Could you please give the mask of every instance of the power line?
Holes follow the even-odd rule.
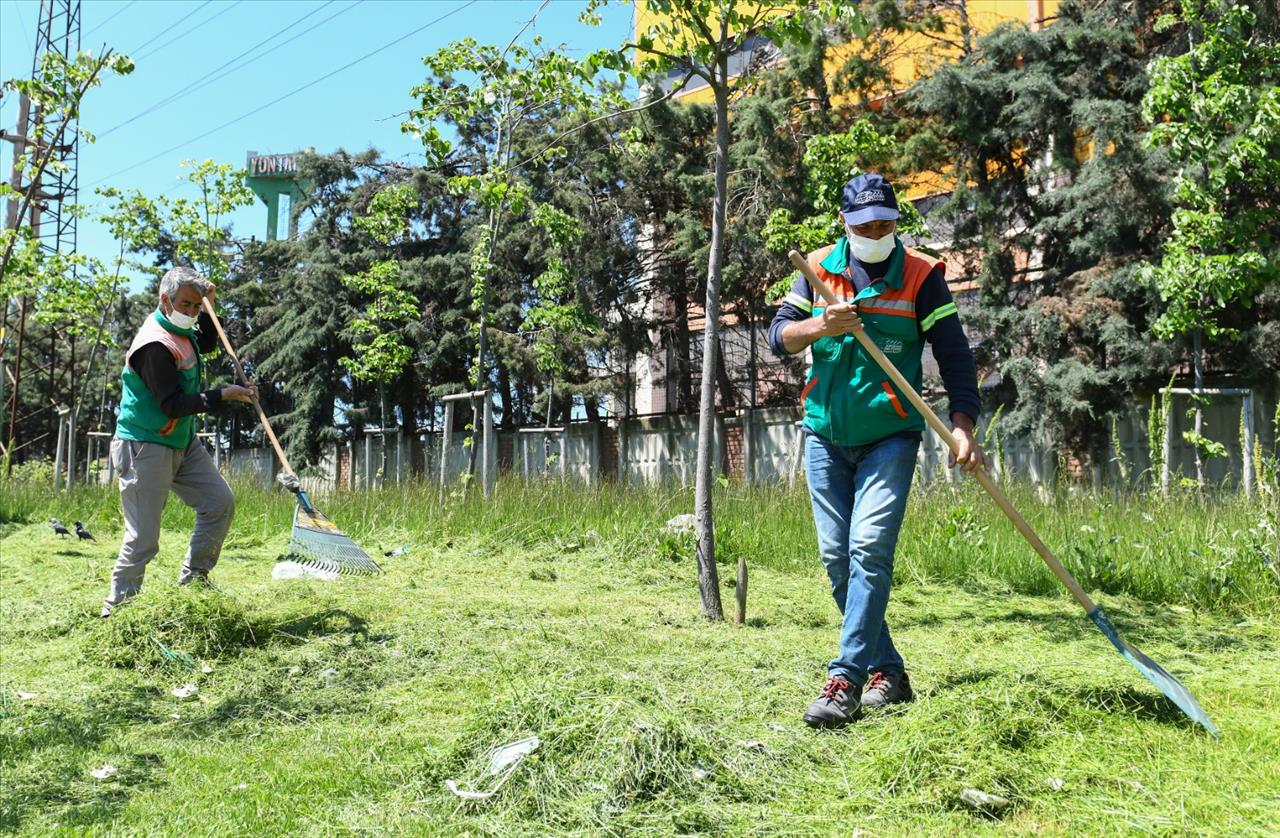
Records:
[[[34,45],[22,15],[21,10],[21,4],[14,2],[11,6],[17,15],[19,23],[20,29],[24,34],[24,38],[27,42],[29,51],[34,52]]]
[[[113,14],[93,27],[82,37],[86,39],[93,33],[113,20],[137,2],[135,0],[131,0]]]
[[[96,135],[100,139],[133,122],[188,95],[269,55],[269,51],[254,57],[220,75],[214,76],[227,67],[333,3],[337,0],[329,0],[238,55],[132,117]],[[357,0],[350,5],[277,45],[274,49],[279,49],[328,22],[359,4],[363,0]]]
[[[441,22],[475,3],[479,0],[469,0],[458,7],[358,58],[279,97],[216,127],[202,132],[187,140],[174,145],[152,156],[94,182],[91,186],[95,186],[146,164],[183,147],[224,129],[240,121],[256,114],[314,86],[368,59]]]
[[[200,6],[190,13],[185,13],[176,21],[134,49],[130,54],[136,54],[149,45],[179,25],[191,16],[197,13],[206,6],[213,0],[205,0]]]
[[[201,28],[240,4],[241,0],[235,0],[235,2],[225,5],[210,17],[188,29],[159,46],[137,56],[139,58],[155,54],[195,31]]]

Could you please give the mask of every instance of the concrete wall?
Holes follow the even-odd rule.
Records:
[[[581,423],[550,432],[538,427],[496,434],[503,472],[526,480],[563,479],[584,483],[619,479],[635,485],[666,483],[693,484],[696,465],[697,415],[666,415],[615,422]],[[1095,485],[1159,485],[1159,474],[1152,476],[1146,423],[1149,403],[1141,403],[1114,428],[1120,451],[1108,450],[1109,462],[1088,469],[1062,458],[1057,448],[1002,434],[999,446],[987,431],[991,416],[983,416],[978,429],[998,474],[1043,483],[1053,482],[1059,468],[1067,469],[1066,477]],[[715,470],[733,479],[758,483],[803,481],[803,455],[799,408],[768,408],[720,417],[716,427]],[[439,482],[441,434],[423,433],[416,437],[388,435],[388,468],[382,473],[382,438],[377,434],[335,447],[303,481],[309,491],[320,492],[337,488],[361,489],[416,479]],[[1242,472],[1241,399],[1221,397],[1205,408],[1205,435],[1225,445],[1229,456],[1207,462],[1206,473],[1210,485],[1239,486]],[[1180,435],[1192,426],[1186,397],[1176,397],[1173,410],[1174,430],[1171,464],[1174,480],[1194,476],[1194,449]],[[268,485],[276,468],[269,449],[237,450],[224,457],[225,471]],[[955,480],[954,472],[945,468],[946,448],[931,432],[926,434],[919,455],[920,483]],[[1254,422],[1259,450],[1266,455],[1275,451],[1273,423],[1275,399],[1254,398]],[[444,481],[455,485],[469,466],[468,432],[451,433]]]

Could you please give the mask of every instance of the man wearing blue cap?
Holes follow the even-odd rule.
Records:
[[[779,355],[811,350],[812,363],[802,395],[807,476],[821,555],[842,620],[838,656],[830,662],[826,683],[803,717],[812,727],[839,727],[858,719],[864,707],[880,707],[912,700],[913,694],[902,657],[894,646],[885,617],[892,578],[894,556],[925,422],[851,334],[862,327],[919,392],[924,342],[930,342],[948,397],[953,433],[961,450],[949,460],[967,472],[985,466],[985,458],[971,435],[979,412],[976,368],[939,260],[906,248],[895,235],[898,206],[892,185],[878,174],[862,174],[850,180],[843,190],[841,212],[846,239],[809,254],[810,267],[832,288],[840,302],[828,307],[802,276],[798,276],[769,328],[772,351]]]

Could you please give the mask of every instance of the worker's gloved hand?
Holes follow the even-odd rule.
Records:
[[[229,400],[247,403],[251,403],[257,398],[257,391],[256,386],[252,385],[247,387],[239,385],[231,385],[221,389],[221,398],[225,401]]]
[[[291,492],[296,493],[302,490],[300,482],[296,475],[291,473],[282,471],[276,475],[277,481],[285,488]]]

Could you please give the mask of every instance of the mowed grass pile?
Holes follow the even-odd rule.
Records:
[[[692,509],[690,491],[502,485],[492,503],[452,496],[441,509],[432,486],[320,498],[319,506],[385,564],[386,575],[329,582],[271,582],[271,566],[288,547],[289,497],[239,486],[237,520],[210,592],[174,586],[192,515],[175,501],[166,510],[162,549],[141,596],[104,623],[96,618],[121,532],[114,493],[89,489],[61,497],[25,484],[5,484],[0,507],[0,830],[22,833],[223,834],[756,834],[1153,833],[1274,834],[1280,827],[1280,679],[1277,581],[1266,566],[1271,507],[1234,497],[1149,499],[1066,493],[1042,505],[1029,489],[1013,488],[1015,502],[1112,614],[1123,635],[1185,681],[1223,730],[1217,742],[1189,723],[1112,649],[975,487],[945,487],[916,495],[903,539],[890,620],[913,673],[920,700],[901,713],[872,715],[843,734],[814,734],[798,718],[821,683],[838,632],[802,491],[731,486],[716,495],[725,602],[732,605],[731,564],[744,554],[751,569],[748,626],[709,625],[700,619],[690,538],[662,532],[663,521]],[[445,790],[444,779],[483,788],[489,749],[531,734],[543,743],[493,799],[464,803]],[[99,538],[98,545],[57,539],[43,521],[82,519]],[[959,800],[967,787],[1006,797],[1010,805],[996,814],[976,813]],[[109,763],[119,772],[105,781],[89,773]],[[171,693],[185,683],[199,687],[187,700]]]

